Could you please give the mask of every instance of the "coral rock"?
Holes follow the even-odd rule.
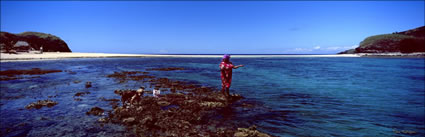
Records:
[[[51,107],[56,106],[54,105],[58,104],[57,102],[50,100],[39,100],[36,102],[34,102],[30,104],[25,107],[26,109],[30,109],[34,108],[39,109],[43,107],[44,106],[46,106],[50,108]]]
[[[91,108],[91,110],[85,113],[88,115],[97,115],[98,116],[103,114],[104,110],[98,107],[95,107]]]

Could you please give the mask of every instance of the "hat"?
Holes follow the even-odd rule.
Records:
[[[230,55],[226,54],[223,56],[223,59],[229,59],[230,57]]]

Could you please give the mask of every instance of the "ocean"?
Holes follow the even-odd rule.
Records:
[[[214,119],[240,127],[248,127],[255,124],[258,130],[274,136],[425,136],[425,58],[382,58],[326,57],[253,57],[251,58],[232,58],[231,61],[236,65],[242,64],[246,66],[233,70],[233,81],[229,92],[240,94],[246,98],[236,103],[248,104],[248,107],[237,107],[224,110],[218,118]],[[177,67],[185,68],[185,70],[167,71],[149,71],[151,75],[177,80],[191,82],[220,89],[221,85],[219,68],[220,58],[197,58],[159,57],[155,58],[145,57],[143,58],[84,58],[40,61],[2,62],[0,70],[41,68],[39,69],[59,69],[65,72],[44,74],[37,77],[26,76],[22,79],[0,81],[0,119],[1,123],[0,130],[1,136],[132,136],[131,132],[122,125],[112,124],[102,124],[98,122],[99,116],[91,116],[84,114],[95,106],[108,110],[112,110],[110,103],[100,100],[104,98],[120,98],[113,91],[117,89],[136,89],[141,86],[150,87],[145,83],[131,81],[120,83],[106,76],[121,71],[145,71],[150,68]],[[46,99],[57,101],[57,105],[50,108],[45,107],[40,109],[25,109],[25,106],[36,101]],[[81,101],[76,101],[74,95],[78,92],[89,92],[91,93],[80,97]],[[93,87],[85,89],[84,84],[89,81],[93,83]]]

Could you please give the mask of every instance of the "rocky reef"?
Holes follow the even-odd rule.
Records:
[[[71,52],[71,51],[66,42],[61,39],[55,35],[38,32],[25,32],[16,34],[5,32],[1,32],[0,35],[1,40],[0,43],[0,48],[5,51],[9,52],[12,50],[31,50],[31,48],[35,50],[40,50],[40,47],[43,47],[43,51],[48,52]],[[21,46],[15,45],[19,42],[20,43],[25,43],[26,46]]]
[[[256,126],[255,125],[248,128],[238,128],[238,130],[239,131],[235,132],[234,137],[270,137],[270,135],[263,133],[257,130],[256,131]]]
[[[54,106],[59,103],[56,102],[51,100],[39,100],[36,102],[31,103],[28,105],[24,107],[27,109],[33,109],[31,108],[39,109],[45,106],[49,107],[49,108]]]
[[[153,76],[147,75],[145,75],[149,73],[148,72],[136,71],[125,71],[121,72],[115,72],[112,74],[107,75],[107,77],[112,78],[114,78],[120,82],[118,83],[123,83],[128,81],[129,80],[142,81],[146,79],[152,78],[156,78]]]
[[[18,75],[41,75],[51,73],[62,72],[62,70],[43,70],[39,68],[31,68],[33,69],[25,70],[10,70],[0,71],[0,81],[5,80],[9,80],[20,79],[23,77],[15,77]]]
[[[216,126],[210,126],[209,118],[216,115],[218,110],[228,107],[234,102],[243,98],[242,96],[235,94],[227,98],[218,92],[207,92],[197,91],[199,92],[184,93],[180,92],[161,95],[159,97],[147,96],[142,96],[139,102],[125,106],[127,107],[117,106],[109,112],[107,117],[100,118],[99,121],[116,123],[124,125],[134,131],[139,135],[154,136],[233,136],[236,132],[233,128]],[[99,108],[95,107],[87,113],[90,114],[100,115]]]
[[[81,96],[88,94],[90,94],[90,92],[77,92],[74,96],[74,97]]]
[[[148,73],[139,71],[116,72],[107,76],[116,79],[122,82],[129,80],[144,81],[149,83],[156,88],[171,91],[166,94],[161,94],[156,97],[151,95],[153,91],[144,90],[141,96],[134,96],[138,98],[136,102],[132,102],[126,101],[136,94],[132,94],[127,97],[123,97],[124,93],[135,93],[137,89],[118,89],[113,92],[121,96],[122,105],[112,103],[119,101],[116,99],[110,99],[100,98],[104,101],[109,101],[113,104],[111,110],[107,111],[105,117],[100,117],[98,121],[102,123],[107,123],[109,122],[124,125],[131,131],[140,136],[260,136],[265,137],[269,135],[256,130],[255,126],[247,129],[243,128],[238,129],[237,127],[217,123],[216,118],[220,117],[219,111],[225,109],[232,107],[232,104],[243,98],[241,95],[233,94],[227,98],[218,91],[211,87],[201,86],[198,84],[173,80],[166,78],[159,78],[147,75]],[[94,106],[87,114],[100,115],[103,113],[103,109]]]
[[[98,118],[99,126],[103,126],[109,123],[117,124],[125,126],[128,132],[133,133],[137,136],[216,136],[259,137],[266,137],[271,136],[258,130],[253,125],[249,128],[240,128],[236,121],[232,123],[226,121],[222,118],[229,114],[225,113],[237,105],[243,97],[237,94],[231,94],[231,96],[225,96],[215,88],[203,85],[195,82],[181,81],[149,75],[149,72],[137,71],[121,71],[105,76],[116,80],[120,83],[124,83],[130,81],[135,81],[145,86],[147,83],[150,87],[135,89],[118,89],[111,91],[118,95],[121,99],[99,97],[97,101],[109,101],[110,107],[93,107],[84,114]],[[12,70],[0,74],[13,76],[24,74],[43,74],[57,72],[52,70],[30,69],[35,71]],[[43,107],[52,107],[59,103],[51,100],[39,100],[24,107],[27,109],[39,109]],[[81,97],[91,94],[87,88],[81,87],[82,91],[71,94],[75,101],[82,101]],[[154,97],[152,89],[162,90],[161,94]],[[173,70],[173,68],[161,68],[158,70]],[[80,83],[83,81],[69,81],[73,83]],[[49,96],[50,99],[58,95]]]
[[[169,67],[167,68],[155,68],[145,69],[148,71],[168,71],[181,70],[185,70],[185,68],[173,67]]]
[[[98,107],[95,107],[91,108],[91,110],[85,113],[88,115],[93,115],[98,116],[103,114],[104,112],[104,110]]]

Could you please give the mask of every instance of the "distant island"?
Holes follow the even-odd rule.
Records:
[[[401,32],[395,32],[391,34],[384,34],[372,36],[368,37],[362,41],[358,47],[354,49],[350,49],[337,54],[345,54],[368,53],[384,53],[383,55],[387,55],[385,53],[393,53],[408,54],[420,52],[425,52],[425,26]]]
[[[38,32],[25,32],[17,34],[15,34],[7,32],[0,32],[0,47],[1,51],[6,53],[27,52],[34,51],[42,49],[43,51],[48,52],[71,52],[70,48],[68,47],[67,43],[55,35]]]

